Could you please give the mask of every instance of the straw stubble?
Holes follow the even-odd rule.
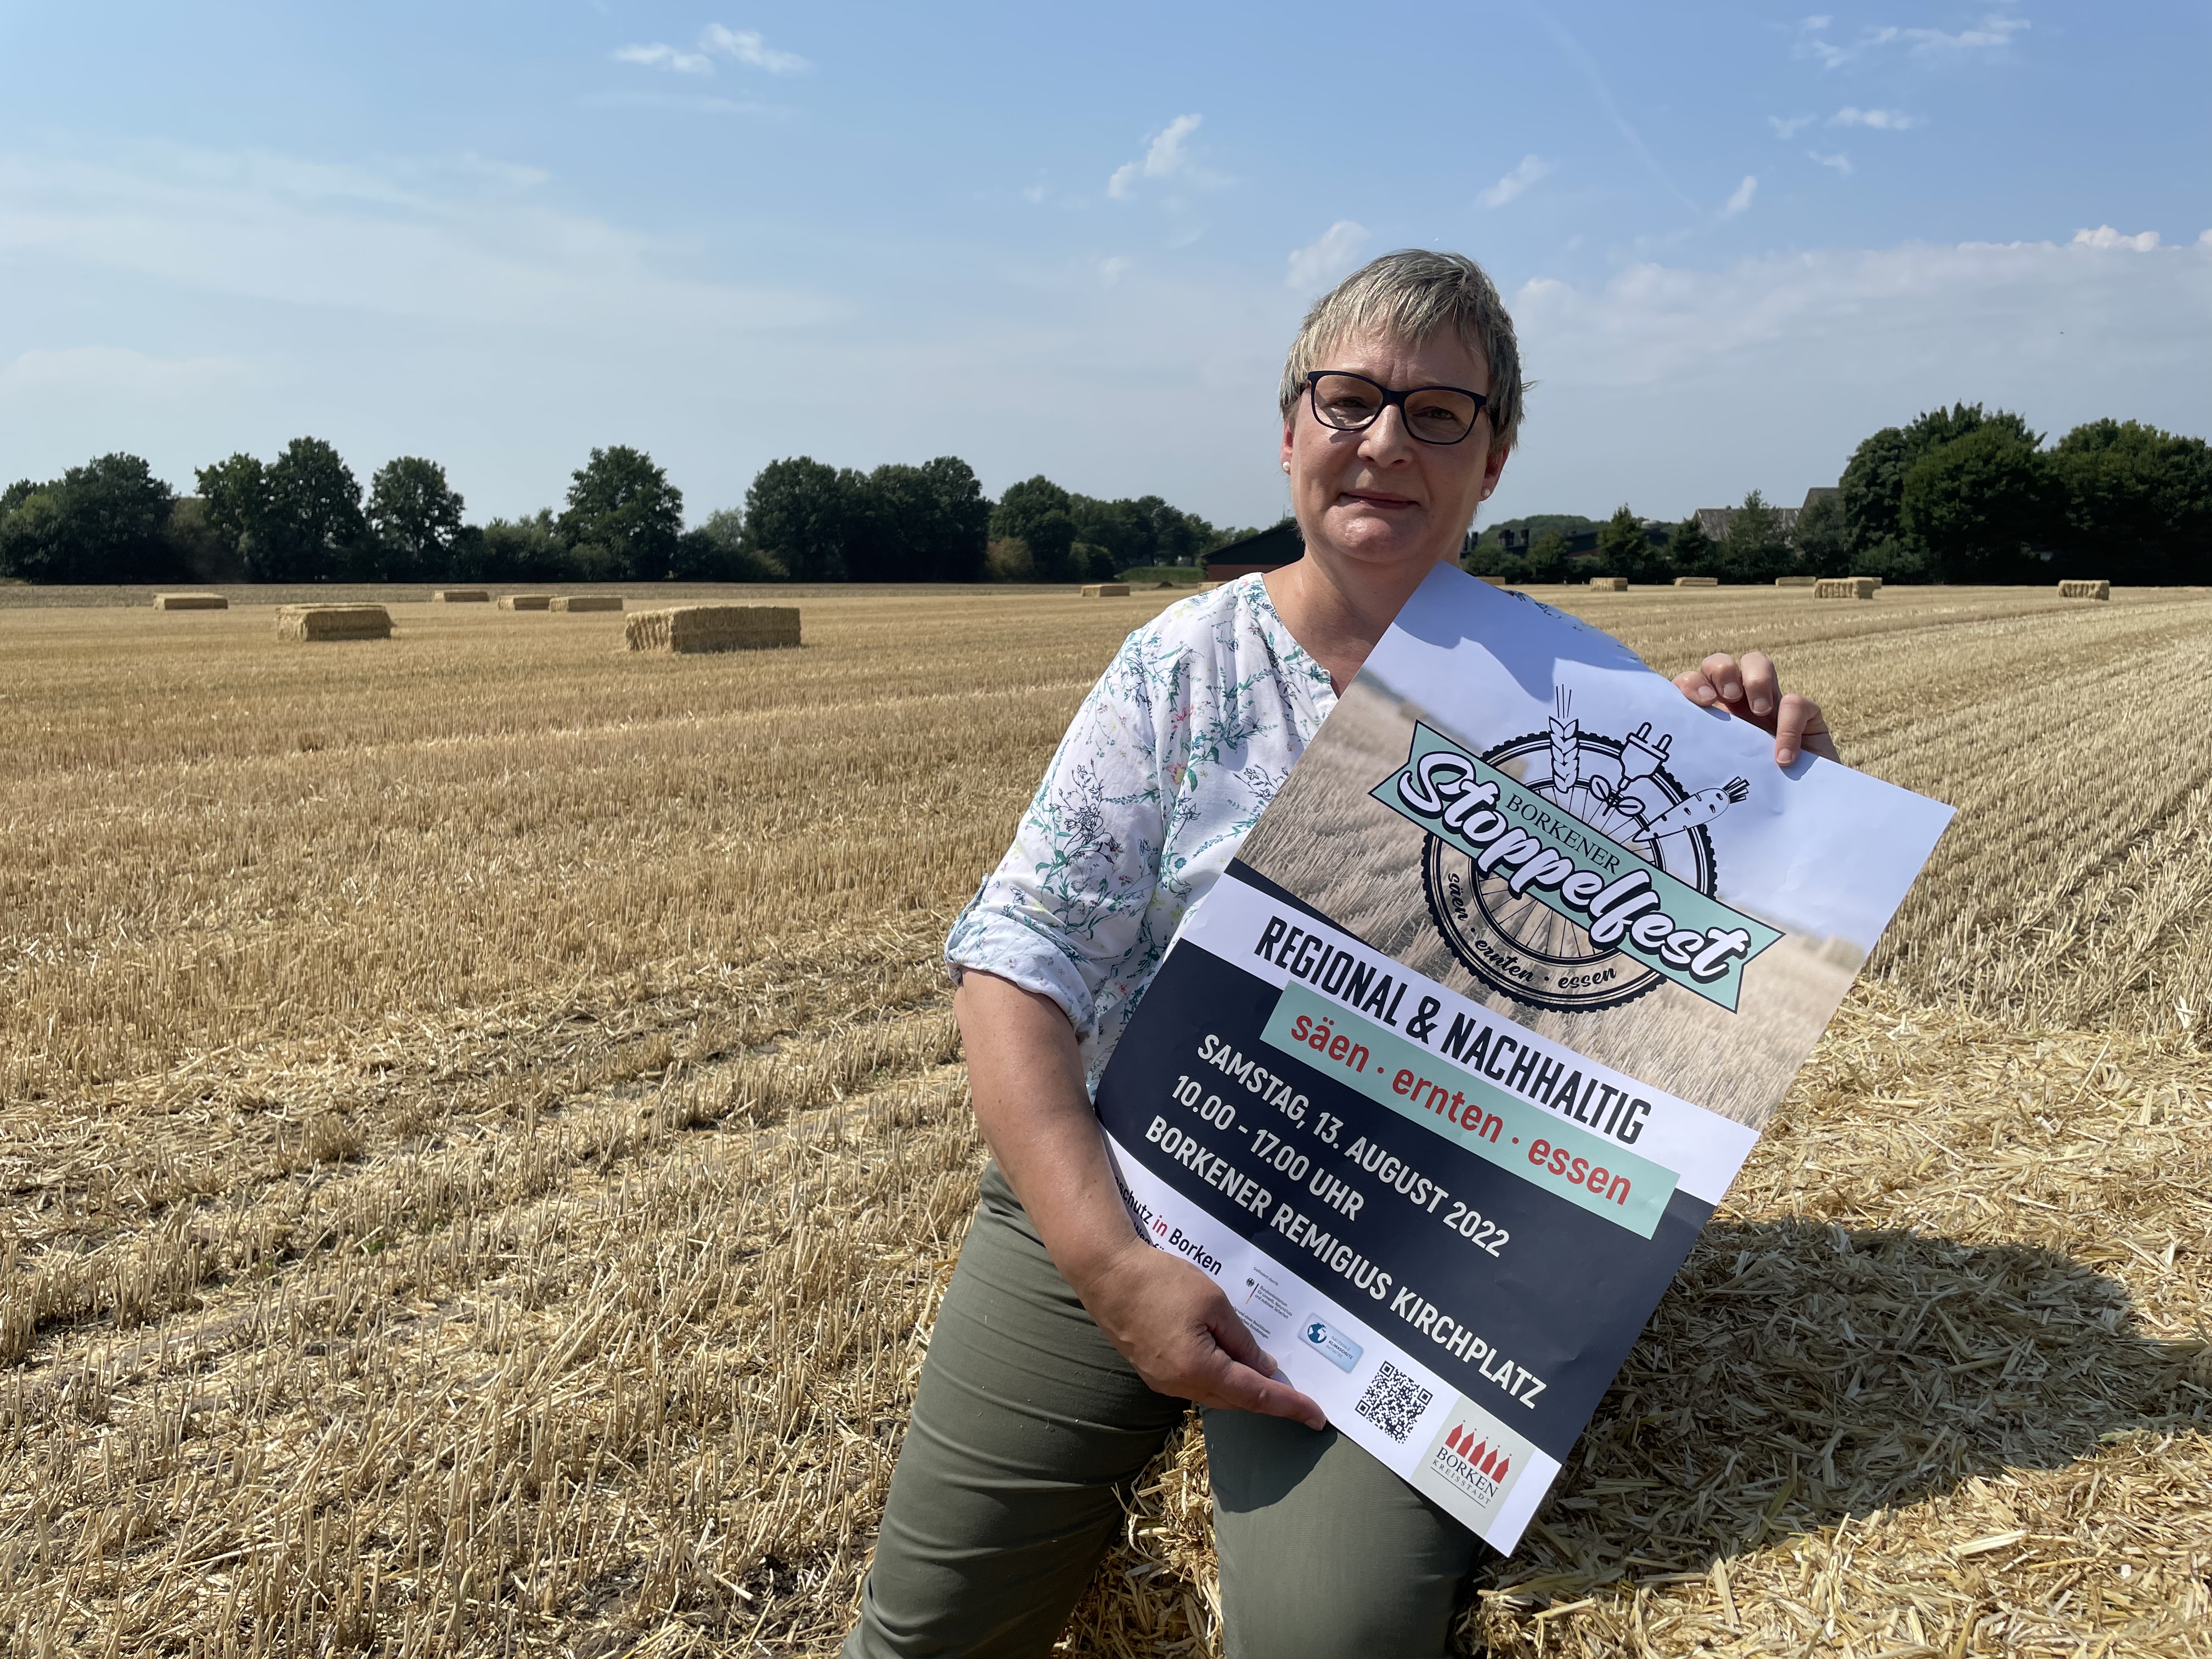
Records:
[[[527,629],[460,608],[403,653],[269,653],[259,635],[175,635],[148,611],[0,611],[0,689],[25,714],[0,803],[0,1163],[16,1197],[0,1254],[0,1629],[25,1651],[103,1655],[833,1652],[847,1621],[981,1159],[935,954],[948,919],[1002,847],[1069,714],[1131,620],[1053,592],[808,593],[810,649],[737,659],[671,694],[586,629]],[[1640,1344],[1521,1552],[1482,1577],[1461,1642],[1507,1655],[2073,1652],[2202,1658],[2212,1520],[2207,1372],[2206,962],[2194,921],[2212,898],[2212,762],[2173,741],[2211,667],[2212,599],[2135,594],[2061,609],[2049,591],[1887,590],[1881,605],[1814,605],[1775,591],[1603,595],[1591,610],[1663,670],[1758,642],[1827,706],[1852,759],[1962,807],[1929,873]],[[1149,1471],[1066,1646],[1085,1655],[1218,1651],[1202,1440],[1188,1433]],[[2095,779],[2095,809],[2055,825],[2021,803],[2075,799]]]

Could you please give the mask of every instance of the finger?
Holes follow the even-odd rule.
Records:
[[[1807,698],[1802,748],[1806,751],[1840,763],[1840,756],[1819,705]]]
[[[1317,1405],[1300,1392],[1273,1379],[1278,1366],[1224,1299],[1210,1315],[1206,1324],[1222,1352],[1232,1364],[1224,1380],[1254,1392],[1252,1397],[1265,1402],[1241,1407],[1297,1419],[1318,1430],[1326,1421]]]
[[[1674,677],[1674,684],[1688,698],[1703,707],[1711,707],[1718,701],[1718,694],[1701,670],[1690,670]]]
[[[1778,678],[1772,660],[1762,652],[1754,650],[1745,653],[1740,662],[1746,702],[1752,715],[1763,721],[1771,716],[1781,696]]]
[[[1326,1426],[1327,1419],[1316,1402],[1301,1392],[1251,1368],[1231,1361],[1217,1349],[1211,1372],[1192,1395],[1199,1403],[1249,1411],[1292,1419],[1317,1431]]]
[[[1794,763],[1805,746],[1808,724],[1819,718],[1818,705],[1799,694],[1790,693],[1782,698],[1775,728],[1775,761],[1784,768]]]
[[[1744,694],[1743,676],[1735,659],[1726,653],[1715,653],[1707,658],[1701,665],[1702,672],[1717,690],[1723,704],[1735,713],[1742,707]]]

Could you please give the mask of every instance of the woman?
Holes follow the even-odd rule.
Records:
[[[1122,1513],[1116,1485],[1135,1477],[1194,1401],[1203,1407],[1230,1655],[1438,1654],[1480,1541],[1328,1425],[1315,1402],[1282,1381],[1210,1277],[1139,1237],[1116,1192],[1090,1100],[1098,1076],[1186,911],[1201,897],[1407,597],[1437,563],[1455,558],[1479,504],[1493,491],[1516,434],[1522,392],[1513,328],[1487,276],[1463,256],[1404,251],[1374,261],[1314,306],[1291,349],[1282,383],[1282,461],[1307,550],[1300,562],[1177,605],[1130,637],[1072,725],[1007,856],[957,923],[946,945],[979,1122],[994,1155],[976,1218],[936,1324],[848,1656],[1042,1655],[1054,1643]],[[1832,750],[1816,706],[1779,690],[1771,662],[1715,655],[1678,681],[1686,694],[1773,732],[1778,763]]]

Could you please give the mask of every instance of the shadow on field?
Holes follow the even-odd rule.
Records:
[[[2212,1346],[2137,1335],[2128,1292],[2119,1282],[2060,1252],[2018,1244],[1969,1245],[1936,1237],[1796,1221],[1711,1225],[1599,1409],[1533,1537],[1567,1548],[1586,1570],[1606,1556],[1692,1571],[1779,1533],[1816,1529],[1945,1492],[1966,1480],[2012,1468],[2059,1470],[2126,1435],[2193,1427],[2212,1376]]]

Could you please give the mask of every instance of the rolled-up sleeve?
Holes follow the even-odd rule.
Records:
[[[1159,879],[1165,816],[1154,706],[1146,673],[1145,647],[1133,635],[1076,713],[1006,854],[957,921],[946,942],[945,960],[956,982],[964,969],[983,970],[1056,1001],[1066,1012],[1089,1058],[1103,1011],[1127,1000],[1133,967],[1156,960],[1167,941],[1150,939],[1152,903]]]

